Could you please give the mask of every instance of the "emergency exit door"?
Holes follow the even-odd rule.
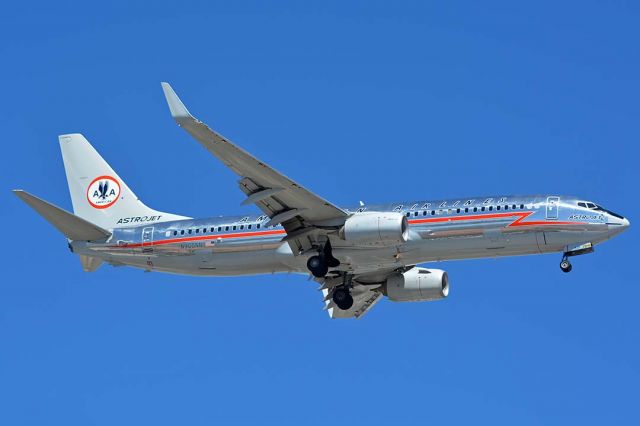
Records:
[[[153,251],[152,250],[153,234],[154,228],[152,227],[145,227],[142,231],[142,244],[143,252]]]
[[[555,196],[551,197],[548,197],[547,200],[546,215],[546,219],[551,220],[559,219],[558,218],[558,212],[559,202],[560,198]]]

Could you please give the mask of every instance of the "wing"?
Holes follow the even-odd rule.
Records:
[[[325,307],[331,319],[342,318],[352,318],[361,319],[382,297],[382,293],[377,290],[369,288],[369,286],[357,285],[352,288],[351,294],[354,300],[353,306],[348,310],[342,310],[337,307],[331,299],[331,293],[329,289],[321,289],[325,299]]]
[[[173,119],[211,153],[219,159],[240,177],[239,184],[240,188],[247,196],[243,204],[256,204],[270,219],[268,225],[282,224],[289,235],[289,240],[297,240],[305,238],[320,226],[340,226],[347,216],[346,212],[319,196],[311,192],[245,151],[192,116],[168,83],[163,82],[162,87]]]
[[[331,319],[342,318],[353,318],[360,319],[377,303],[383,298],[382,287],[388,276],[398,271],[398,268],[387,268],[378,270],[365,274],[348,274],[345,281],[345,276],[330,276],[316,280],[321,284],[320,289],[324,297],[325,308]],[[350,293],[354,300],[353,305],[349,310],[342,310],[332,301],[333,291],[346,282],[350,283],[351,287]]]

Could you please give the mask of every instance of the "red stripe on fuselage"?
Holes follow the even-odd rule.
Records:
[[[159,245],[176,243],[187,242],[222,239],[241,238],[275,235],[283,235],[287,232],[283,230],[272,230],[270,231],[259,231],[240,233],[227,234],[209,235],[204,235],[192,237],[172,238],[173,239],[159,240],[146,243],[143,246]],[[142,247],[143,243],[135,243],[119,246],[111,246],[114,248],[129,248]]]
[[[506,218],[515,217],[516,219],[506,227],[527,226],[554,225],[565,225],[582,224],[585,222],[545,221],[537,221],[523,222],[523,220],[533,214],[533,210],[526,212],[510,212],[475,215],[455,216],[418,219],[408,220],[410,225],[418,224],[469,221]],[[245,238],[276,235],[286,235],[286,230],[271,230],[269,231],[257,231],[229,234],[207,235],[167,239],[154,241],[144,244],[144,246],[160,245],[187,242],[224,239]],[[133,248],[142,247],[143,243],[133,243],[133,244],[110,246],[113,248]]]
[[[511,223],[506,227],[519,226],[557,225],[580,224],[585,222],[548,221],[537,221],[523,222],[523,220],[533,214],[533,210],[526,212],[510,212],[475,215],[455,216],[408,220],[409,224],[437,223],[479,220],[492,219],[499,219],[504,218],[515,217],[518,218]]]

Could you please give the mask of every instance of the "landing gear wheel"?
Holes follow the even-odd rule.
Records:
[[[333,300],[340,310],[346,310],[350,309],[353,305],[353,298],[350,294],[348,290],[344,288],[338,288],[334,290],[333,296]]]
[[[327,274],[329,267],[322,257],[318,255],[316,255],[309,258],[307,262],[307,266],[310,271],[315,277],[319,278],[323,277]]]
[[[563,258],[560,264],[560,267],[563,272],[567,273],[571,271],[572,269],[572,265],[567,258]]]

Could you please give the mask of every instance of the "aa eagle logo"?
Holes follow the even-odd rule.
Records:
[[[87,200],[92,207],[99,209],[103,209],[111,206],[118,200],[120,193],[120,185],[117,180],[110,176],[99,176],[92,181],[87,190]]]

